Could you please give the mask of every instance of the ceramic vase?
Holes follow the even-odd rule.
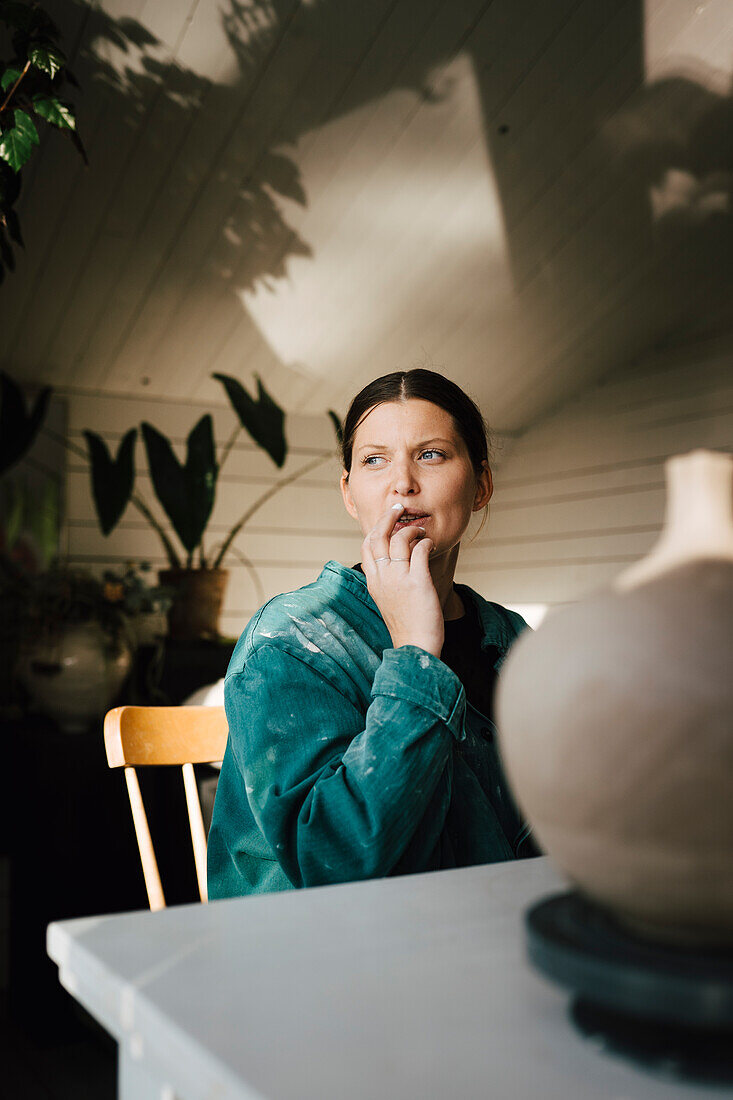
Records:
[[[92,722],[102,717],[113,701],[131,667],[132,660],[131,647],[122,635],[114,638],[96,621],[67,625],[53,637],[24,644],[17,671],[18,677],[29,693],[34,707],[55,720],[65,733],[80,733],[86,731]]]
[[[621,575],[610,589],[550,614],[537,632],[522,635],[505,662],[496,693],[501,753],[514,792],[541,845],[572,883],[641,936],[684,944],[733,945],[733,463],[731,456],[714,452],[695,452],[667,461],[667,507],[663,532],[650,554]]]

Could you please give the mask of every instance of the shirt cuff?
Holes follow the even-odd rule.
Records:
[[[373,682],[371,695],[388,696],[410,702],[434,714],[447,725],[454,738],[459,741],[465,739],[464,721],[465,715],[465,690],[458,676],[440,659],[417,646],[406,645],[395,649],[385,649]]]

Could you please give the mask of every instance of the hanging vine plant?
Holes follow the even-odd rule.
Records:
[[[50,125],[66,133],[87,164],[87,156],[78,134],[74,109],[64,96],[66,84],[78,87],[77,81],[67,67],[67,60],[59,44],[60,34],[54,22],[37,3],[0,2],[0,31],[4,32],[3,39],[10,37],[11,57],[0,59],[0,283],[4,279],[6,271],[15,271],[14,246],[25,247],[15,206],[20,194],[23,169],[40,143],[39,126]]]

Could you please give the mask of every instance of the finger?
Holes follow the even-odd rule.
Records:
[[[374,527],[366,537],[374,560],[389,556],[389,544],[391,534],[397,520],[404,509],[404,505],[399,504],[390,507],[382,514]]]
[[[416,542],[412,549],[410,560],[408,564],[410,570],[414,569],[429,571],[429,555],[433,548],[433,542],[429,537],[425,536]]]
[[[413,526],[404,528],[392,535],[389,541],[389,549],[390,557],[394,560],[409,558],[413,550],[415,545],[425,537],[425,529],[420,527]]]

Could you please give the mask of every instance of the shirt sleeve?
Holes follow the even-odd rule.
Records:
[[[320,671],[285,649],[267,644],[257,647],[242,670],[227,677],[225,699],[234,759],[243,777],[253,817],[292,884],[299,887],[384,876],[394,869],[419,828],[424,833],[411,848],[425,852],[437,843],[449,807],[453,741],[464,738],[465,693],[459,678],[439,659],[414,645],[385,650],[373,682],[366,714]]]

